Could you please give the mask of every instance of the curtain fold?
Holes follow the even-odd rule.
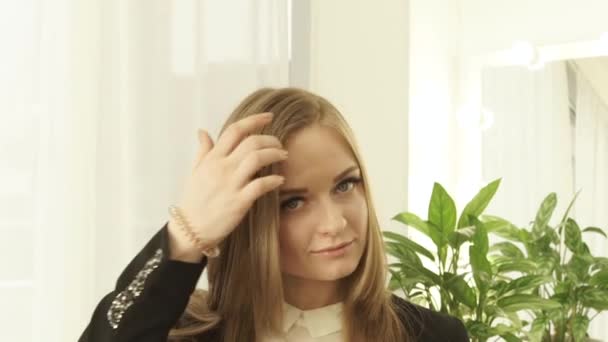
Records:
[[[576,122],[576,141],[575,180],[576,188],[581,191],[574,208],[575,216],[581,228],[592,226],[601,228],[608,234],[608,107],[600,98],[583,75],[579,71],[577,75]],[[584,234],[583,237],[594,255],[608,257],[608,241],[599,235],[591,234]],[[608,324],[608,313],[604,312],[596,317],[590,325],[590,333],[592,337],[604,340],[608,339],[608,332],[606,328]]]
[[[4,20],[16,15],[15,25],[24,19],[34,29],[20,41],[4,47],[14,54],[2,59],[12,58],[14,78],[0,80],[0,88],[14,91],[15,96],[0,97],[0,127],[12,135],[2,135],[2,184],[11,185],[12,192],[2,190],[0,204],[4,209],[0,229],[10,239],[3,239],[3,258],[11,260],[0,268],[0,298],[13,312],[0,315],[5,328],[0,331],[0,341],[74,341],[85,326],[96,303],[111,290],[120,271],[168,217],[167,207],[177,199],[198,147],[196,128],[207,128],[215,140],[221,124],[240,99],[261,86],[288,86],[289,48],[288,0],[231,1],[161,0],[24,0],[18,13],[0,14]]]
[[[504,217],[521,226],[526,226],[533,220],[542,200],[551,192],[557,192],[559,202],[555,213],[563,213],[573,195],[573,166],[572,162],[573,150],[572,127],[569,114],[567,73],[565,62],[553,62],[540,70],[532,71],[524,67],[512,66],[486,69],[483,74],[482,99],[484,108],[494,115],[494,125],[482,133],[482,164],[484,180],[488,181],[498,178],[502,178],[501,186],[486,212]]]

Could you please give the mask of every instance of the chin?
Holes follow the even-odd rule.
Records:
[[[353,273],[356,269],[360,260],[341,260],[327,263],[318,267],[315,278],[319,280],[326,281],[333,281],[341,279],[347,277]]]

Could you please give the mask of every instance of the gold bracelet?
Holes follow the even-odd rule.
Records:
[[[201,253],[209,258],[213,258],[218,256],[220,254],[220,250],[218,246],[206,246],[202,240],[195,234],[188,221],[177,206],[173,205],[169,205],[169,213],[173,219],[177,222],[182,230],[190,240],[193,243],[201,250]]]

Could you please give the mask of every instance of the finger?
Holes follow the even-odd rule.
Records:
[[[277,188],[284,183],[284,177],[279,175],[270,175],[263,177],[257,178],[252,181],[245,186],[242,190],[242,194],[247,202],[248,203],[252,203],[256,200],[261,196]]]
[[[197,133],[198,135],[199,147],[194,165],[194,169],[196,169],[204,157],[213,147],[213,142],[207,131],[200,129],[198,129]]]
[[[250,134],[261,128],[271,122],[272,118],[272,113],[263,113],[261,114],[251,115],[232,124],[228,127],[224,133],[220,136],[216,145],[215,153],[221,156],[225,156],[232,152],[241,141]]]
[[[277,137],[269,135],[252,135],[247,137],[234,149],[230,155],[230,157],[240,162],[240,161],[244,160],[247,156],[256,151],[268,148],[282,148],[282,144]]]
[[[281,149],[273,148],[269,148],[256,151],[248,155],[239,165],[236,171],[237,180],[240,184],[244,185],[250,182],[252,177],[262,168],[276,162],[284,161],[288,156],[287,152]]]

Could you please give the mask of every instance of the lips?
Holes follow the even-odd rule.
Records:
[[[315,250],[311,253],[319,253],[330,252],[335,251],[347,246],[353,242],[353,240],[345,242],[344,242],[333,246],[317,250]]]

